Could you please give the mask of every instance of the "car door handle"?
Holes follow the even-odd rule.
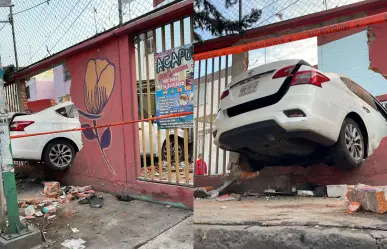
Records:
[[[370,113],[370,110],[367,108],[363,106],[362,109],[363,107],[363,111],[364,110],[368,113]]]

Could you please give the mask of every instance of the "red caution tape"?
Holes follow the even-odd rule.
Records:
[[[313,29],[292,34],[282,36],[259,41],[249,43],[206,52],[201,53],[193,55],[195,61],[207,59],[233,54],[237,54],[248,51],[261,48],[282,44],[305,39],[313,37],[336,33],[343,31],[375,24],[382,23],[387,21],[387,12],[379,14],[365,17],[337,24],[330,25],[325,27]]]
[[[61,133],[68,132],[77,131],[81,131],[91,129],[96,129],[108,127],[118,126],[128,124],[138,123],[144,121],[150,121],[163,119],[170,118],[185,116],[194,114],[192,113],[194,112],[181,112],[179,113],[166,115],[140,120],[129,121],[121,122],[105,125],[101,125],[92,127],[82,128],[77,128],[65,130],[56,131],[48,132],[44,132],[29,134],[18,135],[10,136],[11,139],[14,139],[26,137],[30,137],[44,135]]]

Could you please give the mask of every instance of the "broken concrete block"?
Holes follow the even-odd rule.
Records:
[[[346,214],[350,214],[356,212],[360,209],[361,203],[357,202],[351,202],[348,206],[347,211],[346,209]]]
[[[359,185],[355,186],[350,186],[346,198],[351,202],[358,202],[361,204],[361,208],[364,210],[370,211],[378,213],[383,213],[387,212],[387,186],[374,186]]]
[[[35,213],[36,218],[37,217],[39,217],[43,216],[43,213],[39,211]]]
[[[343,197],[347,194],[348,190],[348,185],[344,184],[342,185],[327,185],[327,193],[328,197],[336,198],[339,197]]]
[[[78,188],[79,193],[80,192],[84,192],[90,190],[92,190],[92,186],[90,185],[87,186],[81,187]]]
[[[307,190],[297,190],[297,196],[307,197],[311,197],[315,196],[315,193],[313,191]]]
[[[27,216],[31,216],[35,214],[36,213],[35,208],[31,205],[29,206],[28,207],[24,209],[26,217]]]

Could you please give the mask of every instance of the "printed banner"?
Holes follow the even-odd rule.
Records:
[[[155,85],[156,89],[156,116],[172,114],[183,112],[193,112],[194,106],[194,76],[193,45],[187,45],[176,48],[157,54],[155,59],[156,69],[156,81]],[[193,128],[193,115],[189,115],[187,116],[158,120],[158,125],[159,129],[184,128]]]

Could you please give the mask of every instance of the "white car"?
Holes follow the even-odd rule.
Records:
[[[13,139],[11,140],[12,146],[13,156],[15,160],[20,160],[41,161],[54,170],[63,171],[67,170],[71,165],[76,155],[83,147],[81,131],[68,132]],[[43,110],[40,112],[28,115],[25,113],[10,113],[10,135],[16,135],[65,130],[81,127],[78,112],[76,108],[72,102],[65,102]],[[179,160],[182,161],[184,156],[184,131],[178,128],[178,142]],[[160,138],[162,149],[162,157],[164,161],[167,157],[166,136],[165,130],[160,130]],[[154,156],[158,156],[157,135],[157,124],[152,122],[153,144],[153,152]],[[150,147],[149,126],[148,122],[144,122],[144,131],[146,142],[146,156],[150,156]],[[173,130],[170,131],[170,141],[171,159],[174,160],[175,154],[175,148]],[[143,154],[141,123],[138,123],[139,128],[140,146],[140,152],[142,156]],[[145,118],[147,118],[146,112],[144,112]]]
[[[316,163],[325,163],[332,164],[341,169],[349,169],[359,167],[366,158],[380,145],[380,141],[387,135],[387,114],[383,106],[370,94],[357,84],[347,77],[331,73],[323,73],[301,60],[281,60],[254,68],[235,77],[222,94],[220,105],[215,124],[214,143],[222,149],[242,153],[248,156],[250,166],[257,170],[261,169],[266,166],[302,165],[307,166]]]
[[[77,152],[81,150],[83,146],[81,135],[81,131],[68,132],[28,137],[12,139],[11,141],[13,156],[15,160],[31,160],[41,161],[54,170],[63,171],[70,167],[75,157]],[[63,130],[79,128],[80,124],[77,110],[72,102],[65,102],[46,109],[40,112],[28,115],[21,113],[14,113],[10,115],[10,136]]]
[[[158,131],[157,123],[152,121],[152,151],[154,156],[159,156],[158,148],[157,129]],[[184,129],[177,129],[178,143],[179,160],[180,162],[184,160]],[[162,155],[161,153],[162,160],[167,160],[167,151],[168,149],[166,145],[166,130],[160,130],[160,140]],[[148,122],[144,122],[144,132],[146,144],[145,146],[146,152],[146,156],[150,158],[150,130]],[[174,160],[175,156],[174,130],[175,129],[170,129],[169,135],[170,139],[170,154],[171,160]],[[139,130],[140,150],[141,156],[143,155],[142,134],[142,130],[141,132],[142,126],[140,122],[138,124]],[[148,114],[144,109],[143,114],[145,119],[149,118]],[[138,114],[141,118],[140,108]],[[188,142],[191,143],[191,141]]]

